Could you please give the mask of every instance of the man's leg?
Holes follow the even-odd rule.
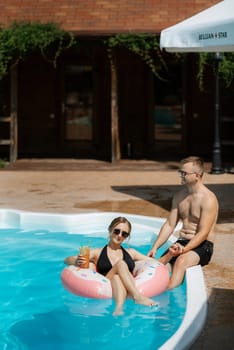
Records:
[[[183,281],[186,270],[188,268],[199,264],[200,258],[198,254],[193,251],[189,251],[189,252],[182,254],[178,256],[173,266],[172,273],[168,286],[168,290],[176,287],[180,285]]]

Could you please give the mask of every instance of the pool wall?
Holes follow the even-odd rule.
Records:
[[[117,212],[86,213],[84,214],[52,214],[36,212],[27,212],[16,210],[0,209],[0,228],[10,228],[35,229],[35,225],[39,225],[40,229],[51,229],[53,226],[53,230],[64,231],[74,233],[78,233],[82,232],[82,227],[86,228],[90,226],[90,231],[95,224],[99,224],[101,218],[108,225],[111,220],[118,216],[125,216],[132,222],[132,226],[137,225],[150,225],[155,228],[154,232],[157,234],[161,226],[165,221],[165,219]],[[157,350],[180,350],[189,349],[201,332],[204,326],[207,314],[207,296],[202,267],[200,265],[187,269],[186,273],[187,299],[187,305],[184,319],[179,328],[171,338],[162,346]],[[170,240],[172,242],[176,240],[173,235]],[[141,236],[141,240],[144,238]]]
[[[200,265],[187,269],[186,274],[187,289],[186,293],[187,295],[187,305],[184,319],[176,333],[162,346],[158,350],[182,350],[189,349],[195,341],[201,332],[205,324],[206,319],[207,315],[207,296],[203,273]]]
[[[135,215],[118,212],[101,212],[95,213],[73,214],[51,214],[39,212],[28,212],[16,210],[10,210],[0,209],[0,228],[7,228],[12,227],[28,229],[35,226],[36,223],[40,224],[40,229],[51,229],[53,226],[53,230],[64,231],[76,233],[80,233],[83,227],[89,230],[89,225],[92,229],[95,223],[99,224],[101,219],[108,224],[109,224],[112,219],[118,216],[126,216],[132,223],[133,228],[135,224],[143,224],[150,225],[154,226],[156,221],[161,225],[166,221],[162,218],[148,217],[139,215]]]

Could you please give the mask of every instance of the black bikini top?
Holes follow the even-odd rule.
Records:
[[[108,257],[107,252],[107,244],[102,250],[100,254],[99,258],[97,262],[97,271],[101,274],[105,276],[111,269],[112,267],[112,265]],[[126,263],[128,267],[130,272],[132,273],[135,266],[135,262],[134,261],[131,257],[129,253],[122,247],[121,247],[123,254],[123,259]]]

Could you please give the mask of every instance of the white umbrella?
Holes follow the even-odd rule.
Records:
[[[224,0],[213,6],[179,23],[163,30],[160,37],[160,46],[168,51],[175,52],[221,52],[234,51],[234,0]]]
[[[214,141],[213,148],[213,158],[212,173],[220,174],[223,173],[221,162],[221,152],[219,126],[220,122],[219,107],[219,63],[220,57],[218,52],[234,52],[234,0],[224,0],[213,6],[169,28],[164,29],[161,33],[160,40],[160,47],[165,49],[170,52],[216,52],[216,62],[215,66],[216,70],[215,105]]]

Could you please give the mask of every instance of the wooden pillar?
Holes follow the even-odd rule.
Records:
[[[120,143],[119,126],[118,102],[118,88],[117,71],[115,62],[113,58],[111,58],[111,149],[111,162],[114,162],[121,159]]]
[[[19,66],[15,65],[10,68],[10,84],[11,88],[10,95],[11,95],[10,110],[11,123],[10,124],[10,162],[14,162],[17,160],[18,154],[18,112],[17,114],[18,108],[18,67]]]

